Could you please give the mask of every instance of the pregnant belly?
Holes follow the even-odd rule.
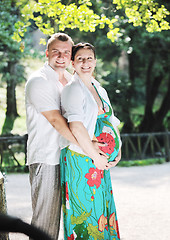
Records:
[[[103,128],[102,133],[99,134],[99,136],[96,136],[97,140],[101,143],[105,143],[105,146],[100,147],[101,150],[105,153],[111,157],[107,160],[114,161],[114,159],[117,155],[119,151],[119,138],[116,132],[113,128],[109,128],[111,129],[108,131],[108,127],[106,128]],[[105,130],[106,129],[106,132],[104,132]]]
[[[116,143],[115,145],[115,140],[111,134],[107,133],[101,133],[97,138],[98,141],[102,143],[105,143],[106,146],[100,147],[101,150],[106,153],[111,154],[113,154],[111,153],[115,151],[114,150]]]

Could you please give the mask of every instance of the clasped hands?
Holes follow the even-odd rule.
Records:
[[[120,160],[121,158],[121,148],[119,151],[117,157],[115,157],[114,161],[110,162],[108,162],[108,155],[102,151],[99,147],[104,147],[105,145],[105,143],[101,143],[95,140],[92,141],[95,148],[101,156],[102,160],[102,162],[100,158],[99,161],[100,162],[94,162],[95,166],[99,169],[102,170],[106,169],[105,170],[111,169],[109,168],[116,166]]]

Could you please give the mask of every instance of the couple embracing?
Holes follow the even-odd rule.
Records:
[[[32,204],[33,214],[32,219],[32,223],[46,232],[55,240],[58,239],[60,221],[61,203],[62,201],[64,229],[64,239],[113,239],[117,240],[120,239],[115,205],[113,195],[109,168],[117,165],[121,157],[121,142],[119,132],[117,127],[120,122],[114,115],[108,96],[104,88],[93,78],[93,74],[96,64],[96,57],[95,48],[89,43],[79,43],[75,45],[72,40],[67,34],[61,33],[56,33],[48,40],[46,54],[48,61],[41,69],[33,74],[26,83],[25,96],[26,94],[26,109],[28,136],[27,154],[30,176]],[[74,74],[72,75],[65,69],[70,65],[70,60],[74,69]]]

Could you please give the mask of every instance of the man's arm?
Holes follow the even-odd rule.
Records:
[[[79,145],[76,139],[73,135],[68,126],[68,124],[65,118],[61,115],[59,110],[50,110],[52,111],[47,111],[41,112],[42,114],[50,123],[60,134],[61,135],[69,141],[79,146]],[[97,141],[92,142],[98,153],[106,157],[108,156],[102,151],[101,151],[99,147],[105,146],[105,144],[96,142]]]
[[[57,131],[65,138],[69,141],[77,145],[78,145],[78,143],[77,141],[71,132],[68,126],[66,119],[61,115],[59,110],[50,110],[52,111],[47,111],[41,112],[42,114],[56,130]]]

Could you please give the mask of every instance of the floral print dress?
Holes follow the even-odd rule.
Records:
[[[62,201],[64,228],[64,239],[67,240],[81,239],[86,240],[116,240],[120,239],[115,205],[113,195],[110,174],[110,170],[101,170],[97,169],[89,157],[73,151],[67,147],[63,149],[62,148],[60,160],[61,174]],[[103,114],[98,115],[95,131],[95,137],[101,142],[106,142],[107,146],[101,148],[109,157],[109,161],[113,161],[117,155],[119,150],[119,138],[111,123],[109,121],[112,111],[108,103],[102,99],[104,110]]]

